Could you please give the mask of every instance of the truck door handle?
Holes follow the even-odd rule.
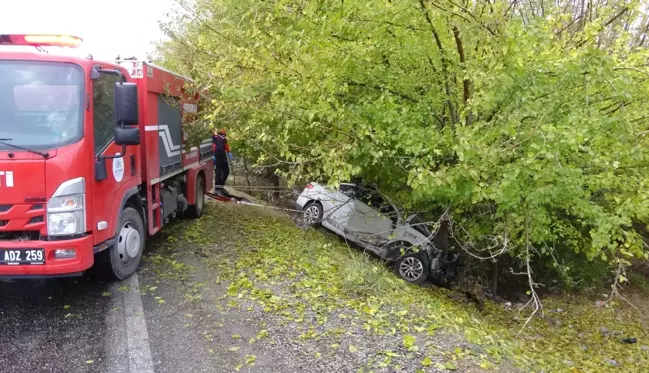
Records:
[[[135,155],[131,155],[131,159],[130,157],[131,163],[131,176],[135,176],[136,174],[136,160]]]

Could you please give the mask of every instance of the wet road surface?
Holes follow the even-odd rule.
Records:
[[[158,331],[155,342],[149,339],[147,320],[153,330],[169,331],[154,312],[145,312],[143,298],[151,304],[158,304],[158,300],[152,297],[149,301],[144,295],[146,290],[140,288],[137,274],[121,282],[105,283],[91,277],[39,280],[0,280],[0,373],[9,372],[33,373],[40,372],[78,372],[155,373],[151,352],[151,345],[160,351],[166,348],[170,351],[164,355],[175,357],[174,351],[179,344],[187,346],[187,339],[177,333],[162,334]],[[192,372],[182,364],[178,364],[179,371]],[[195,359],[189,365],[201,363]],[[147,308],[155,311],[153,306]]]
[[[71,279],[5,281],[0,281],[0,372],[89,372],[106,371],[106,349],[105,336],[107,331],[106,312],[110,309],[111,301],[110,297],[101,295],[110,285],[84,278]]]
[[[187,314],[199,316],[210,312],[197,309],[195,304],[189,304],[183,292],[179,291],[175,280],[161,280],[144,261],[137,274],[121,282],[105,283],[91,277],[39,280],[0,280],[0,373],[21,373],[54,372],[68,373],[85,372],[136,373],[183,372],[224,372],[216,356],[210,356],[210,349],[206,347],[200,318],[190,328],[187,322]]]

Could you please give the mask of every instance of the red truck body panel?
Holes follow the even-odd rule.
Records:
[[[45,263],[33,265],[0,265],[0,277],[50,276],[82,273],[94,264],[94,255],[110,246],[117,229],[118,217],[126,199],[137,193],[143,202],[146,225],[149,234],[155,234],[165,224],[162,214],[161,191],[167,181],[179,180],[186,185],[185,197],[189,205],[196,203],[194,185],[201,176],[206,190],[212,188],[213,168],[209,140],[187,152],[183,148],[183,110],[193,112],[201,101],[184,93],[184,85],[190,80],[145,62],[137,62],[143,74],[131,76],[128,66],[111,62],[103,62],[90,59],[34,52],[4,52],[0,45],[0,61],[39,61],[72,64],[83,71],[83,138],[71,144],[41,150],[47,152],[48,158],[30,152],[5,148],[0,150],[0,250],[44,249]],[[94,127],[93,118],[93,83],[90,70],[97,65],[105,69],[116,69],[122,71],[128,81],[136,83],[138,87],[140,144],[127,147],[121,158],[106,160],[107,179],[97,181],[95,175]],[[72,237],[53,238],[48,236],[47,203],[62,183],[77,178],[85,178],[85,233]],[[53,252],[58,249],[76,249],[76,258],[56,259]],[[102,155],[116,155],[123,149],[112,141],[101,151]],[[169,102],[177,100],[180,105]]]

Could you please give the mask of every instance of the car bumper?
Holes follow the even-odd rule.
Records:
[[[93,245],[93,239],[90,235],[81,238],[57,241],[6,241],[0,242],[0,248],[5,249],[44,249],[45,253],[45,264],[37,265],[12,265],[0,264],[0,277],[5,278],[27,278],[50,277],[56,277],[68,275],[79,275],[84,271],[90,268],[94,264]],[[54,258],[54,252],[58,249],[75,249],[76,253],[75,258],[63,259],[58,259]]]

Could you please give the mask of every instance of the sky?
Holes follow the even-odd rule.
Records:
[[[174,10],[175,0],[113,0],[105,2],[98,2],[86,0],[8,0],[3,2],[0,12],[0,34],[24,34],[31,33],[70,34],[83,38],[83,43],[79,51],[85,54],[90,53],[97,60],[113,60],[118,54],[125,58],[134,56],[140,59],[146,59],[148,54],[154,50],[152,43],[164,39],[164,35],[158,25],[158,20],[165,19],[165,14]]]

